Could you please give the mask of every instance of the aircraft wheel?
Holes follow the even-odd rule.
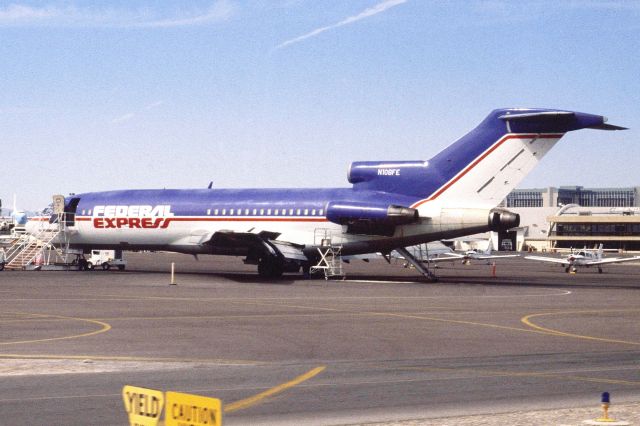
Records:
[[[105,270],[105,271],[110,269],[111,265],[105,262],[105,263],[102,264],[102,269]]]
[[[93,270],[94,268],[94,267],[93,263],[89,262],[87,262],[85,267],[87,271],[88,270]]]
[[[565,270],[566,273],[569,273],[570,271],[570,267],[566,267]]]
[[[84,271],[88,270],[88,266],[87,263],[88,263],[85,259],[81,258],[80,258],[77,263],[78,265],[78,270],[80,271]]]
[[[283,275],[283,267],[276,261],[269,259],[264,259],[259,262],[258,267],[258,271],[259,275],[263,278],[271,279],[278,278]]]

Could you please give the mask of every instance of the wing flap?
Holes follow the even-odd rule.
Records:
[[[268,235],[276,235],[263,231],[259,233],[226,231],[217,231],[206,244],[208,244],[219,250],[234,250],[240,255],[244,249],[244,252],[248,252],[252,249],[271,255],[281,255],[284,259],[304,261],[308,260],[302,251],[302,247],[296,245],[289,242],[269,239]]]

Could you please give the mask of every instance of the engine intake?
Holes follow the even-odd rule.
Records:
[[[519,226],[520,222],[520,215],[506,210],[499,209],[495,209],[490,212],[488,219],[488,224],[491,231],[505,231],[512,228]]]

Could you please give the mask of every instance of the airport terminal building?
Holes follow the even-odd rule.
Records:
[[[603,243],[605,248],[623,251],[640,251],[640,187],[606,188],[587,188],[580,186],[563,186],[556,188],[516,189],[506,197],[501,206],[521,215],[521,227],[509,231],[499,236],[501,247],[506,245],[502,242],[511,240],[514,247],[518,250],[526,250],[531,249],[543,251],[565,248],[586,246],[591,247],[596,244]]]

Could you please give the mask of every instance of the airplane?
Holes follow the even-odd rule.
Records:
[[[276,279],[286,272],[308,271],[320,258],[323,246],[340,246],[342,256],[397,251],[426,276],[435,279],[431,272],[406,250],[408,246],[483,232],[507,230],[519,225],[519,215],[496,207],[566,132],[582,129],[621,130],[626,128],[607,124],[604,116],[563,110],[506,108],[493,110],[478,126],[427,161],[358,161],[351,163],[347,178],[352,187],[313,189],[174,189],[122,190],[73,194],[65,197],[64,208],[69,246],[74,249],[164,250],[183,253],[243,256],[245,263],[257,265],[259,276]],[[29,221],[32,228],[39,222],[56,221],[45,215]]]
[[[571,253],[565,259],[540,256],[525,256],[524,259],[532,260],[556,263],[563,265],[567,273],[571,272],[576,273],[578,267],[597,267],[599,273],[603,272],[601,265],[627,262],[640,260],[640,256],[629,257],[625,258],[603,258],[603,244],[600,244],[597,250],[589,250],[585,248],[575,253]]]
[[[28,221],[28,216],[26,212],[16,207],[17,203],[17,198],[14,193],[13,202],[13,207],[8,215],[5,215],[3,212],[2,204],[0,199],[0,231],[8,231],[17,228],[21,230],[24,229]]]
[[[493,246],[492,238],[489,237],[487,249],[485,250],[474,249],[468,250],[463,253],[457,253],[453,251],[449,253],[445,253],[436,257],[430,258],[427,260],[430,262],[452,261],[461,260],[463,264],[467,265],[471,263],[471,260],[486,260],[488,265],[490,260],[500,258],[510,258],[521,256],[517,254],[501,255],[496,255],[492,254]]]
[[[411,246],[404,249],[410,253],[412,257],[416,258],[421,261],[428,263],[432,259],[453,253],[453,249],[449,247],[440,241],[434,241],[426,243]],[[394,250],[390,253],[379,253],[377,254],[382,255],[390,264],[392,259],[406,260],[404,256]],[[404,264],[405,267],[408,267],[410,263],[407,260]]]

